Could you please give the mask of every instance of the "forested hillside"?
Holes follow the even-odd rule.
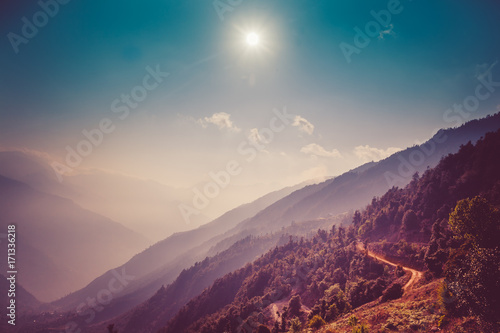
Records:
[[[310,239],[290,239],[288,243],[272,250],[256,261],[215,281],[213,285],[183,307],[175,317],[170,320],[162,332],[226,332],[251,331],[296,332],[307,328],[316,330],[366,303],[377,299],[381,302],[402,296],[402,286],[409,277],[399,268],[395,269],[378,263],[355,247],[357,237],[375,251],[409,266],[425,270],[425,275],[420,284],[436,281],[440,287],[436,303],[440,305],[438,321],[421,324],[416,330],[427,331],[434,326],[445,329],[460,317],[471,317],[477,328],[485,331],[497,329],[500,289],[499,276],[500,258],[498,246],[499,233],[499,215],[495,207],[500,203],[500,132],[488,134],[474,146],[470,143],[462,146],[458,153],[444,157],[437,167],[427,171],[420,177],[417,173],[410,184],[403,189],[393,188],[381,197],[375,199],[361,212],[356,212],[349,227],[332,228],[328,231],[320,230]],[[361,332],[370,327],[354,322],[352,326]]]

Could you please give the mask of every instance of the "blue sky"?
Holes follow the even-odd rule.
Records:
[[[296,126],[290,125],[270,142],[234,181],[237,185],[268,184],[271,189],[317,176],[337,175],[368,160],[381,158],[394,151],[425,140],[438,128],[457,125],[442,118],[446,110],[473,94],[479,83],[477,77],[488,70],[494,81],[500,81],[500,71],[496,65],[500,54],[500,6],[496,1],[428,0],[376,1],[237,0],[217,2],[234,4],[220,17],[212,1],[189,0],[177,1],[72,1],[59,5],[58,12],[47,20],[33,37],[15,47],[8,36],[12,33],[22,36],[23,16],[31,22],[42,7],[38,2],[2,4],[0,24],[0,145],[4,148],[27,148],[49,154],[53,160],[64,162],[67,145],[74,148],[83,139],[82,130],[95,128],[103,118],[111,119],[115,128],[77,167],[114,170],[176,186],[192,186],[207,179],[208,172],[222,169],[230,159],[242,160],[236,147],[250,136],[257,140],[255,131],[268,125],[274,109],[286,107],[289,113],[299,116]],[[148,67],[169,73],[123,121],[110,109],[113,101],[142,83]],[[370,38],[370,43],[347,61],[340,47],[341,42],[354,45],[355,27],[362,29],[375,18],[369,13],[387,9],[389,4],[399,8],[379,35]],[[494,90],[469,118],[475,118],[496,112],[500,95]],[[261,43],[254,48],[245,44],[246,34],[253,31],[259,34]]]

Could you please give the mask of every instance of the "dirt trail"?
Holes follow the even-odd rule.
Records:
[[[423,272],[415,270],[411,268],[403,266],[400,266],[404,269],[402,270],[408,271],[411,273],[411,277],[409,281],[404,285],[403,290],[405,291],[412,286],[419,280],[423,277]],[[394,263],[383,258],[368,250],[365,250],[363,244],[356,242],[356,244],[357,248],[361,251],[366,251],[369,256],[388,264],[396,267],[399,264]]]

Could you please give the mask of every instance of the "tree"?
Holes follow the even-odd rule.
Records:
[[[471,199],[465,199],[458,202],[454,210],[450,215],[449,224],[456,237],[465,241],[460,248],[455,250],[446,265],[444,274],[446,287],[453,296],[452,301],[442,304],[452,313],[458,315],[471,313],[479,317],[484,325],[489,325],[488,331],[498,330],[500,325],[500,280],[498,279],[500,263],[500,247],[498,243],[500,219],[498,212],[486,199],[479,197]]]
[[[277,320],[274,324],[273,330],[272,333],[279,333],[280,331],[279,324]]]
[[[283,311],[281,317],[281,331],[285,332],[286,331],[287,321],[288,312],[288,308],[285,306],[283,309]]]
[[[109,324],[107,327],[108,333],[119,333],[117,332],[119,331],[114,329],[114,324]]]
[[[332,281],[333,279],[334,283],[338,283],[341,287],[345,286],[346,280],[347,282],[347,277],[343,270],[340,268],[336,268],[332,275]]]
[[[257,332],[258,333],[271,333],[271,332],[268,327],[262,324],[258,327]]]
[[[394,283],[386,289],[383,293],[381,300],[383,302],[400,298],[403,294],[403,289],[400,283]]]
[[[353,217],[353,223],[355,226],[359,226],[362,220],[361,213],[357,210],[356,210]]]
[[[359,322],[358,318],[354,315],[353,315],[348,319],[348,323],[351,327],[355,327]]]
[[[406,211],[403,217],[403,221],[402,219],[404,229],[410,231],[408,230],[413,230],[419,227],[418,219],[417,216],[414,211],[410,209],[411,210]]]
[[[335,303],[331,304],[326,312],[325,317],[326,320],[331,321],[335,320],[338,317],[339,313],[338,309]]]
[[[319,238],[323,241],[321,242],[326,242],[327,238],[328,238],[328,234],[327,231],[322,229],[318,229],[318,231],[317,231]]]
[[[499,220],[500,220],[498,212],[494,208],[486,199],[477,196],[472,199],[465,199],[458,202],[454,210],[450,215],[449,224],[451,230],[455,233],[458,238],[464,238],[473,242],[476,246],[486,248],[492,248],[498,245],[498,239],[500,236],[499,228],[500,228]]]
[[[491,324],[497,327],[486,331],[498,331],[500,328],[500,313],[498,310],[500,307],[500,280],[498,279],[500,263],[500,249],[476,248],[472,247],[465,253],[461,256],[452,256],[458,259],[456,263],[447,263],[447,268],[445,272],[446,279],[445,280],[446,285],[453,297],[450,302],[443,304],[452,314],[461,315],[470,313],[479,317],[485,325]]]
[[[336,231],[336,226],[335,224],[333,225],[332,226],[330,233],[331,237],[333,237],[335,235]]]
[[[337,230],[338,240],[339,243],[341,247],[344,247],[345,231],[345,229],[343,227],[339,226]]]
[[[302,328],[302,324],[299,318],[297,316],[290,321],[290,328],[288,332],[291,333],[298,333],[300,332]]]
[[[320,328],[326,324],[326,323],[319,315],[315,315],[309,322],[308,324],[309,328],[315,329],[316,330]]]
[[[295,295],[289,300],[288,307],[290,316],[300,316],[301,312],[302,302],[301,304],[301,299],[300,295]]]

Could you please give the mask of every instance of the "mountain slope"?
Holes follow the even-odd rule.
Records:
[[[17,243],[19,267],[19,283],[41,301],[51,301],[82,287],[92,279],[118,263],[122,262],[145,247],[147,243],[143,237],[104,217],[83,209],[69,200],[53,195],[40,192],[20,182],[0,176],[0,210],[2,215],[0,226],[1,230],[7,230],[7,225],[16,224]],[[0,256],[0,266],[5,267],[6,257]],[[6,241],[0,245],[6,254]]]
[[[387,158],[374,164],[368,168],[362,168],[358,171],[348,172],[324,183],[312,186],[304,191],[308,191],[307,195],[302,196],[297,200],[298,193],[294,193],[270,206],[238,228],[260,228],[269,229],[269,221],[273,221],[271,230],[276,230],[295,221],[300,221],[339,214],[352,209],[357,209],[369,203],[374,196],[378,196],[384,193],[393,186],[403,187],[410,182],[412,175],[416,172],[423,173],[427,168],[436,166],[443,156],[457,152],[460,146],[470,141],[473,143],[489,132],[495,131],[500,128],[500,112],[498,114],[481,119],[471,121],[457,128],[442,130],[425,143],[394,154]]]
[[[0,175],[22,182],[40,191],[70,199],[82,207],[107,217],[122,224],[126,227],[150,239],[151,243],[162,239],[176,232],[188,230],[207,222],[208,218],[202,214],[194,215],[190,224],[185,223],[178,208],[179,202],[190,200],[190,192],[183,189],[175,189],[153,181],[141,179],[116,173],[94,170],[83,173],[65,176],[59,180],[55,172],[45,158],[29,153],[17,151],[5,151],[0,153]]]
[[[292,318],[297,317],[302,327],[308,322],[311,326],[316,315],[322,318],[315,321],[331,321],[349,313],[351,307],[355,309],[382,296],[380,302],[400,297],[407,291],[403,287],[410,276],[393,287],[389,286],[390,280],[385,267],[381,271],[365,252],[360,258],[353,254],[356,235],[375,237],[385,242],[395,234],[403,241],[393,246],[400,247],[402,260],[409,261],[433,255],[432,243],[436,241],[441,251],[448,251],[451,255],[443,258],[442,267],[448,259],[455,260],[451,254],[467,241],[458,242],[456,237],[446,236],[446,228],[433,226],[433,230],[441,230],[442,236],[435,235],[429,246],[421,243],[408,245],[404,240],[425,232],[426,223],[442,225],[442,215],[447,216],[459,200],[479,195],[498,207],[500,203],[500,131],[488,134],[474,145],[469,143],[461,147],[458,153],[445,157],[436,167],[425,172],[420,179],[415,177],[409,185],[403,189],[393,188],[380,198],[375,200],[363,211],[354,215],[354,222],[345,233],[341,230],[336,234],[319,231],[312,240],[297,242],[290,242],[286,246],[272,250],[251,265],[220,278],[211,286],[181,309],[175,317],[170,320],[162,332],[168,333],[213,332],[235,332],[248,329],[256,329],[258,325],[279,326],[286,332],[292,324]],[[438,309],[440,317],[428,312],[429,319],[407,324],[413,330],[429,331],[439,324],[438,319],[447,312]],[[497,286],[489,291],[494,294],[500,291],[498,282],[487,280],[488,272],[472,267],[474,275],[485,284]],[[292,300],[297,294],[303,307],[292,309]],[[499,255],[495,265],[492,254],[488,259],[498,274]],[[483,287],[474,283],[472,293],[479,293]],[[500,236],[500,220],[496,220],[496,234]],[[142,329],[146,332],[154,331],[144,322]],[[281,316],[274,316],[276,309],[280,309]],[[399,275],[398,270],[404,276],[402,269],[396,269],[394,274]],[[286,310],[281,306],[287,303],[290,307]],[[356,320],[351,326],[360,327]],[[498,299],[493,296],[493,300],[498,305]],[[460,285],[462,289],[470,287],[466,285]],[[494,317],[485,317],[490,320],[495,321]],[[405,214],[397,214],[400,209]],[[371,229],[366,225],[376,225]],[[295,277],[294,281],[285,277]],[[415,218],[405,217],[414,214]]]
[[[149,297],[163,284],[172,281],[185,268],[204,258],[206,252],[213,244],[209,242],[206,246],[199,247],[214,237],[233,227],[239,222],[252,216],[263,208],[294,191],[302,185],[298,185],[273,192],[251,203],[243,205],[230,211],[211,222],[192,230],[173,234],[164,240],[159,242],[133,257],[125,264],[117,268],[120,272],[123,268],[129,274],[135,276],[135,280],[119,295],[125,295],[141,289],[141,294],[120,304],[128,304],[128,308],[133,307]],[[71,294],[53,303],[56,307],[62,310],[74,310],[80,303],[88,297],[92,297],[100,290],[106,287],[107,282],[112,276],[111,270],[81,290]]]
[[[239,240],[251,235],[265,234],[282,228],[309,216],[327,216],[336,212],[344,212],[349,207],[357,208],[365,205],[381,190],[391,188],[386,176],[387,172],[397,173],[405,182],[410,180],[414,170],[424,170],[430,165],[441,159],[443,155],[458,149],[459,145],[470,140],[474,141],[492,128],[496,129],[500,127],[499,121],[500,115],[470,122],[460,128],[441,131],[425,145],[430,147],[433,142],[437,142],[435,151],[419,165],[403,174],[399,175],[398,170],[402,164],[402,159],[417,150],[424,151],[424,146],[417,146],[396,154],[381,162],[368,164],[334,179],[315,185],[308,186],[292,193],[261,211],[253,217],[242,222],[232,229],[211,238],[207,237],[182,255],[181,251],[172,253],[178,246],[186,250],[185,242],[192,238],[201,241],[195,234],[186,233],[186,239],[174,237],[159,243],[130,262],[131,267],[149,267],[149,273],[145,274],[137,268],[136,272],[142,276],[132,283],[132,291],[125,297],[116,299],[116,303],[137,304],[143,300],[144,295],[151,295],[163,284],[171,282],[180,271],[207,255],[213,255],[226,249]],[[111,277],[105,275],[83,290],[62,300],[58,305],[70,310],[75,307],[81,299],[94,295],[103,287],[98,281],[105,282]],[[116,315],[117,311],[109,310]],[[443,134],[447,139],[443,141]],[[208,236],[214,236],[215,232]]]

